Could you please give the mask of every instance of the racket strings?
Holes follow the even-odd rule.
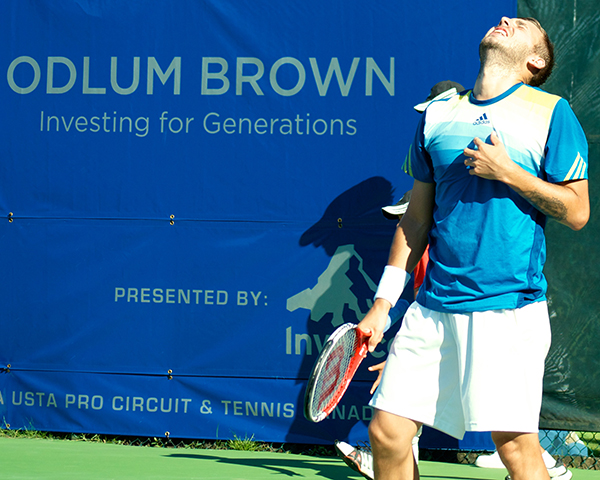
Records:
[[[335,399],[337,395],[342,393],[341,388],[344,384],[348,376],[348,370],[358,346],[358,339],[355,330],[351,329],[344,334],[333,347],[329,355],[323,369],[323,376],[317,384],[317,386],[314,397],[314,411],[323,411]]]

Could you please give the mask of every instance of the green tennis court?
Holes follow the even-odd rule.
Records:
[[[4,480],[55,479],[117,480],[127,479],[162,480],[180,479],[229,480],[250,480],[283,478],[298,479],[327,479],[334,480],[350,478],[359,479],[364,478],[350,470],[341,460],[334,457],[317,457],[280,453],[249,452],[229,450],[212,450],[141,447],[59,440],[0,438],[0,477]],[[430,480],[444,479],[497,480],[505,479],[506,471],[497,469],[483,469],[472,466],[434,462],[421,462],[421,477]],[[600,471],[574,470],[574,478],[578,480],[600,480]]]

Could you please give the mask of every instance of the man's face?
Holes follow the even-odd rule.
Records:
[[[503,17],[500,22],[489,30],[481,42],[480,47],[480,52],[496,52],[504,57],[504,59],[510,63],[518,65],[526,61],[529,56],[534,53],[534,48],[542,39],[542,34],[535,24],[523,19]]]

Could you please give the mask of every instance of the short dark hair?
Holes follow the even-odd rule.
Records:
[[[539,29],[542,34],[542,41],[535,45],[534,49],[534,53],[540,56],[545,62],[545,66],[535,73],[529,82],[529,85],[534,86],[541,86],[550,76],[555,65],[554,46],[545,30],[537,19],[530,17],[522,17],[522,19],[531,22]]]

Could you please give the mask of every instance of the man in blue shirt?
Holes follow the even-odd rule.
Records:
[[[545,295],[546,283],[542,270],[545,259],[544,225],[549,216],[575,230],[583,228],[589,217],[587,170],[587,145],[582,128],[565,100],[536,88],[549,77],[553,64],[553,45],[536,19],[504,18],[488,31],[480,45],[480,70],[473,89],[430,104],[424,113],[402,169],[414,178],[411,203],[396,232],[373,306],[358,327],[371,334],[370,349],[374,349],[382,337],[387,313],[397,300],[428,243],[430,260],[424,285],[393,342],[380,385],[371,402],[376,411],[369,427],[376,480],[419,478],[410,442],[423,423],[461,439],[465,431],[490,431],[501,458],[513,480],[548,479],[548,474],[541,456],[537,433],[541,404],[544,361],[550,342],[550,329]]]

